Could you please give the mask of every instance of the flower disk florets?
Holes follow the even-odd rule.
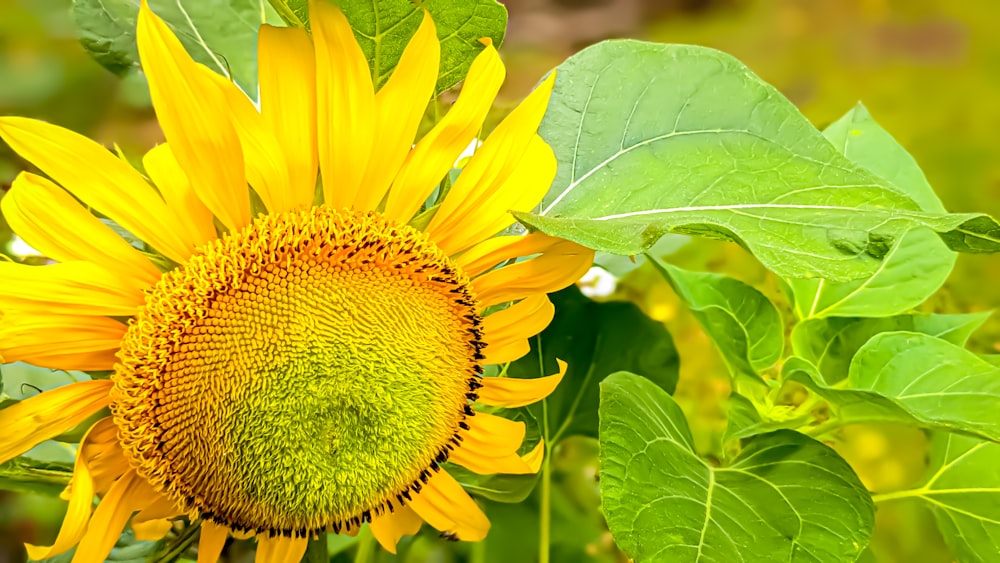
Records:
[[[377,214],[320,208],[262,216],[245,229],[210,243],[186,263],[164,275],[129,328],[119,354],[112,408],[125,452],[141,475],[187,510],[239,530],[303,535],[314,530],[352,528],[375,513],[402,503],[449,454],[478,386],[481,339],[480,320],[468,278],[424,234],[406,226],[394,225]]]

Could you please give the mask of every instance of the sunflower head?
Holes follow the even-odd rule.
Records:
[[[483,334],[470,281],[422,232],[388,222],[378,214],[318,208],[263,216],[240,232],[214,241],[157,283],[124,338],[114,376],[113,410],[126,454],[143,475],[184,504],[185,508],[240,531],[296,533],[355,528],[363,521],[405,502],[459,443],[480,384]]]
[[[137,33],[140,56],[166,142],[148,151],[139,171],[98,144],[53,125],[22,118],[0,117],[0,137],[47,175],[21,174],[0,207],[15,232],[58,263],[46,266],[0,263],[0,353],[6,361],[24,361],[58,369],[113,370],[113,376],[59,388],[0,411],[0,462],[72,427],[107,405],[113,414],[95,423],[80,445],[63,529],[53,546],[28,548],[32,558],[49,557],[76,545],[78,557],[104,558],[126,521],[142,536],[164,535],[181,514],[202,521],[199,553],[215,559],[229,534],[258,535],[259,554],[301,554],[308,536],[324,531],[353,533],[366,521],[381,544],[393,552],[400,537],[416,533],[423,521],[457,540],[483,539],[490,522],[447,469],[452,462],[479,474],[537,472],[545,445],[524,445],[525,425],[490,413],[491,407],[517,407],[542,399],[552,391],[562,374],[527,381],[496,376],[494,366],[518,359],[554,315],[546,294],[574,282],[591,265],[592,251],[542,234],[498,236],[515,222],[511,210],[528,211],[538,204],[555,175],[555,157],[536,132],[553,85],[550,76],[489,135],[446,191],[441,184],[463,150],[475,139],[505,73],[495,50],[488,42],[475,60],[456,103],[428,133],[416,139],[426,103],[433,96],[440,52],[433,22],[427,14],[386,83],[378,90],[345,16],[329,2],[312,1],[311,30],[262,26],[259,37],[260,109],[231,82],[193,62],[166,25],[142,2]],[[142,241],[141,250],[118,235],[122,229]],[[117,224],[115,231],[90,210]],[[94,494],[103,498],[92,512]]]

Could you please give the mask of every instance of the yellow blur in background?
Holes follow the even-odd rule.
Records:
[[[818,128],[826,127],[861,99],[878,122],[912,153],[950,211],[980,211],[1000,218],[1000,0],[509,0],[510,24],[504,49],[509,75],[502,97],[511,102],[526,94],[544,73],[583,47],[603,39],[621,37],[710,46],[731,53],[790,98]],[[118,79],[89,58],[75,39],[70,0],[0,0],[0,112],[46,119],[137,155],[162,139],[140,75]],[[705,452],[724,428],[727,385],[720,357],[662,279],[641,270],[622,280],[615,298],[630,298],[671,329],[681,354],[682,380],[676,393]],[[922,477],[926,454],[924,433],[907,427],[863,427],[845,428],[835,446],[851,463],[869,489],[885,491],[916,485]],[[885,562],[945,562],[951,560],[928,512],[912,501],[879,505],[873,552]],[[58,526],[65,502],[0,492],[0,562],[22,558],[21,541],[50,539]],[[926,311],[973,312],[1000,306],[1000,285],[986,281],[1000,278],[1000,258],[963,255],[945,288],[922,308]],[[697,240],[670,258],[683,267],[723,272],[758,287],[787,310],[787,301],[772,276],[738,246]],[[970,342],[974,352],[999,352],[1000,320],[993,318]],[[0,194],[25,165],[5,147],[0,147]],[[0,244],[7,245],[11,233],[0,223]]]

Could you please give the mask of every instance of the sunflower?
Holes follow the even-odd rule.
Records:
[[[504,67],[489,41],[474,61],[457,101],[435,126],[414,144],[425,106],[434,94],[441,45],[427,13],[390,78],[378,90],[345,16],[328,2],[312,2],[311,30],[262,26],[259,33],[259,108],[231,82],[193,61],[162,20],[142,2],[137,31],[139,54],[165,141],[142,158],[142,172],[92,140],[53,125],[19,117],[0,117],[0,137],[48,177],[22,172],[0,205],[9,224],[24,240],[58,263],[44,265],[0,263],[0,353],[4,362],[22,361],[58,370],[111,371],[109,376],[52,389],[0,411],[0,462],[91,420],[78,449],[63,524],[52,546],[27,546],[31,558],[47,558],[76,546],[76,560],[102,561],[127,524],[142,538],[163,538],[179,515],[200,521],[199,561],[217,560],[228,536],[257,537],[260,560],[298,560],[310,537],[322,532],[355,533],[364,522],[387,551],[426,522],[449,537],[476,542],[487,535],[489,520],[443,464],[454,463],[480,474],[537,472],[545,452],[541,442],[524,454],[525,425],[490,412],[533,403],[551,394],[563,373],[529,380],[494,376],[492,367],[521,357],[555,313],[545,293],[570,285],[590,267],[592,251],[543,234],[502,235],[515,221],[510,212],[537,206],[555,176],[556,158],[536,132],[553,86],[550,76],[487,137],[443,196],[432,198],[462,151],[475,139],[504,77]]]

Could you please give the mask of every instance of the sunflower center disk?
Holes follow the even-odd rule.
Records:
[[[125,451],[139,472],[190,511],[237,529],[302,534],[310,531],[354,526],[371,514],[399,502],[446,457],[477,387],[481,331],[468,278],[418,230],[391,224],[378,214],[318,209],[264,216],[242,231],[213,242],[183,266],[163,276],[125,337],[115,375],[114,413]]]

